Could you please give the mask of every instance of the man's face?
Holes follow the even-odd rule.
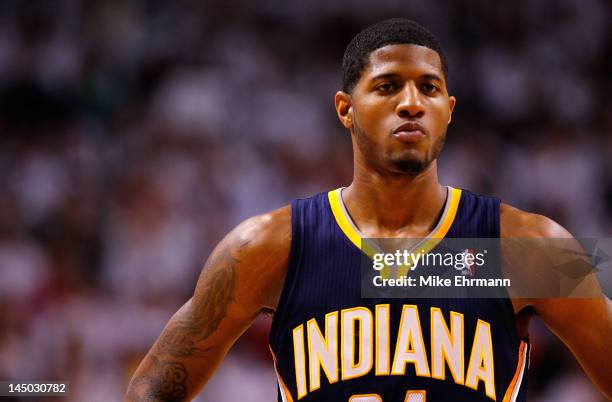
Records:
[[[416,174],[427,168],[437,157],[443,146],[447,129],[456,98],[448,96],[441,62],[438,53],[428,48],[416,45],[398,44],[385,46],[376,50],[370,54],[369,63],[365,69],[350,96],[341,92],[336,95],[336,107],[341,120],[345,126],[351,130],[354,140],[355,151],[362,156],[362,162],[377,170],[381,169],[397,173],[407,173]],[[343,97],[345,101],[343,110]]]

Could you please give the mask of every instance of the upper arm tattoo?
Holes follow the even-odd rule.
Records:
[[[244,243],[233,250],[228,246],[224,247],[217,255],[213,255],[204,267],[199,284],[191,303],[190,309],[185,312],[186,316],[179,317],[162,335],[157,344],[158,352],[176,357],[186,357],[190,356],[203,357],[209,349],[197,345],[207,339],[218,327],[227,314],[227,307],[233,300],[233,294],[236,283],[236,265],[240,262],[237,257],[242,249],[248,243]]]
[[[180,359],[192,357],[205,357],[211,348],[201,346],[202,342],[209,338],[219,326],[227,314],[227,307],[233,300],[236,283],[236,267],[239,262],[238,256],[247,243],[243,243],[237,247],[226,246],[211,256],[204,267],[194,296],[188,306],[173,318],[156,343],[149,356],[152,360],[153,368],[152,373],[135,377],[130,384],[127,397],[132,401],[184,401],[188,394],[187,387],[188,370]]]

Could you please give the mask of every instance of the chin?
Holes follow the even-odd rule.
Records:
[[[426,153],[416,149],[412,149],[410,150],[404,150],[400,152],[396,152],[389,155],[387,160],[389,165],[394,168],[392,169],[402,173],[417,174],[425,170],[431,163]]]
[[[392,161],[393,166],[402,173],[417,174],[422,172],[429,166],[430,162],[422,159],[404,158],[406,159],[398,159]]]

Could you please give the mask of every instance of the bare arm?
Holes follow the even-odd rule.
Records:
[[[133,375],[124,400],[132,402],[141,401],[181,401],[190,400],[201,390],[234,342],[248,327],[261,311],[276,308],[286,269],[290,246],[291,236],[290,207],[285,207],[273,212],[252,218],[244,222],[227,235],[212,252],[202,271],[193,296],[172,317]]]
[[[590,298],[546,298],[512,299],[516,313],[528,306],[536,316],[540,317],[549,329],[559,337],[570,350],[591,379],[608,398],[612,398],[612,367],[609,363],[609,358],[612,354],[612,303],[601,291],[594,275],[589,275],[584,281]],[[544,216],[527,213],[506,205],[502,205],[501,216],[501,238],[528,238],[573,239],[572,235],[559,224]],[[538,277],[538,281],[546,281],[546,273],[542,277]]]

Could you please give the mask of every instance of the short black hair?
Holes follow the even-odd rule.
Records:
[[[446,56],[437,38],[428,30],[419,24],[411,20],[403,18],[392,18],[374,24],[364,29],[355,36],[348,45],[343,56],[342,67],[342,86],[344,92],[350,93],[360,78],[364,68],[368,65],[370,53],[382,47],[393,44],[411,44],[423,46],[436,51],[440,58],[445,78],[449,75]]]

